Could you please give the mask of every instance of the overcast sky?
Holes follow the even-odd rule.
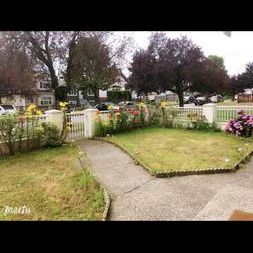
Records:
[[[216,55],[224,57],[224,63],[229,75],[234,75],[241,73],[245,70],[245,65],[250,62],[253,62],[253,32],[232,32],[231,37],[227,37],[223,32],[199,32],[201,31],[195,32],[185,32],[166,32],[167,36],[172,38],[179,37],[180,34],[185,35],[202,48],[203,51],[206,56],[211,55]],[[124,35],[132,36],[134,39],[137,47],[146,48],[148,44],[148,39],[151,33],[152,32],[144,32],[118,32],[119,36]]]

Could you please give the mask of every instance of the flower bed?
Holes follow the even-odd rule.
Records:
[[[23,152],[43,147],[49,147],[60,146],[65,140],[68,132],[68,128],[65,115],[66,107],[67,103],[60,102],[60,107],[64,114],[63,126],[63,130],[60,132],[58,128],[53,124],[49,122],[46,122],[46,116],[38,109],[36,105],[32,104],[27,108],[26,112],[1,116],[0,119],[0,154],[9,154],[13,155],[17,152]]]
[[[225,128],[225,131],[229,133],[236,134],[237,136],[248,137],[252,136],[253,126],[253,115],[251,115],[245,114],[242,110],[238,112],[238,118],[236,119],[231,119]]]
[[[140,103],[138,108],[122,108],[118,110],[112,110],[107,114],[107,118],[106,119],[102,119],[102,118],[99,111],[97,111],[96,123],[95,130],[95,134],[98,136],[104,136],[107,134],[113,134],[121,132],[143,127],[148,125],[148,121],[144,120],[147,118],[148,112],[146,105],[142,103],[141,105]]]
[[[107,114],[107,118],[104,118],[105,115],[102,116],[100,111],[97,111],[96,123],[95,128],[95,136],[104,136],[132,130],[138,128],[143,128],[153,126],[163,127],[170,128],[184,128],[196,130],[213,131],[219,131],[215,123],[211,124],[207,122],[204,116],[196,112],[187,111],[183,111],[177,108],[169,108],[167,102],[161,102],[160,105],[146,105],[143,103],[139,103],[137,108],[121,108],[118,110],[111,110],[109,114]]]

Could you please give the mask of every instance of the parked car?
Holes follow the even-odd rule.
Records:
[[[134,109],[138,108],[138,106],[135,102],[131,101],[125,101],[127,102],[123,102],[119,103],[120,108],[121,107],[125,107],[129,109]]]
[[[13,114],[17,112],[16,108],[15,107],[15,106],[7,104],[0,104],[0,115]]]
[[[95,105],[95,108],[99,110],[100,111],[104,111],[108,110],[108,105],[104,104],[106,103],[103,103]]]
[[[210,99],[206,96],[200,96],[196,98],[195,105],[203,105],[210,102]]]
[[[214,103],[223,102],[224,100],[222,95],[215,95],[210,97],[210,101]]]
[[[196,100],[194,96],[184,96],[184,104],[188,104],[195,103]]]
[[[106,104],[108,109],[117,110],[120,108],[119,106],[114,104],[115,103],[109,102],[104,102],[105,106]]]

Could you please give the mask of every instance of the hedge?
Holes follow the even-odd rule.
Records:
[[[107,94],[107,100],[114,103],[118,103],[124,101],[128,101],[132,100],[131,92],[127,90],[128,91],[123,91],[111,90],[113,91],[108,91]]]

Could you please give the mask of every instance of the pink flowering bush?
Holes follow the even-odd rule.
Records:
[[[225,131],[229,133],[236,134],[237,136],[248,137],[252,136],[253,126],[253,115],[251,115],[245,114],[242,110],[238,112],[238,116],[239,115],[237,119],[234,119],[230,120],[225,128]]]

